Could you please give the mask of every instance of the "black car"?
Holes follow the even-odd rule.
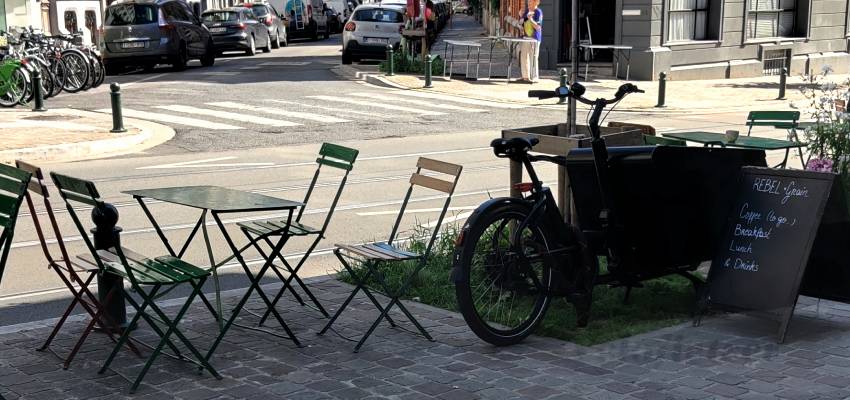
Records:
[[[235,7],[218,10],[208,10],[202,14],[202,22],[210,31],[216,51],[221,52],[231,50],[243,50],[248,55],[254,55],[258,47],[264,52],[269,52],[274,44],[266,25],[257,20],[250,8],[240,7]]]
[[[123,66],[140,66],[151,71],[157,63],[172,64],[176,70],[183,70],[190,58],[199,58],[203,66],[212,66],[215,60],[215,52],[210,34],[184,0],[119,0],[106,7],[102,34],[100,40],[100,48],[105,66],[110,74]]]
[[[263,2],[245,3],[239,4],[235,7],[242,7],[250,9],[258,20],[265,25],[269,32],[272,42],[272,48],[276,49],[283,46],[284,48],[288,43],[288,34],[286,24],[281,18],[279,13],[273,5]]]

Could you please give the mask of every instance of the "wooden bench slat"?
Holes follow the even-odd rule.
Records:
[[[462,166],[455,164],[445,162],[424,157],[420,157],[417,163],[417,167],[428,170],[442,173],[450,175],[457,177],[460,173],[462,169]]]
[[[335,246],[339,248],[355,254],[357,254],[369,259],[390,260],[394,259],[380,253],[367,249],[363,248],[359,246],[354,246],[342,244],[336,244]]]
[[[414,173],[410,179],[410,183],[416,185],[422,186],[449,194],[453,191],[454,187],[454,183],[424,175],[418,173]]]
[[[375,252],[383,255],[390,258],[398,260],[405,258],[401,254],[390,249],[387,249],[376,246],[373,244],[367,244],[362,246],[362,247]]]

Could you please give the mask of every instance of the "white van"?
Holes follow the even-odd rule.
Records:
[[[287,32],[289,37],[307,37],[318,41],[320,33],[326,39],[329,37],[330,33],[325,12],[325,4],[323,0],[268,0],[266,1],[282,14],[280,17],[288,21]]]

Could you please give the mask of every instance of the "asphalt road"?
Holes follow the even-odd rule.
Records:
[[[356,243],[386,238],[419,156],[426,156],[465,166],[447,223],[460,225],[473,208],[491,196],[507,194],[507,162],[494,158],[488,144],[502,129],[550,124],[564,121],[565,110],[553,106],[515,107],[448,96],[422,98],[410,93],[344,80],[331,70],[339,63],[339,37],[320,42],[293,42],[289,47],[252,57],[233,56],[219,59],[213,68],[201,68],[195,60],[186,72],[172,72],[163,67],[150,74],[136,73],[106,78],[121,84],[126,115],[171,125],[178,133],[173,140],[144,152],[108,159],[51,164],[44,168],[95,181],[104,199],[119,208],[123,245],[149,255],[164,255],[165,249],[139,206],[123,190],[194,185],[216,185],[301,201],[315,169],[315,158],[321,143],[328,141],[356,148],[361,152],[326,236],[305,266],[302,276],[314,276],[336,271],[340,266],[329,253],[334,243]],[[54,272],[47,269],[28,211],[21,215],[13,247],[0,290],[0,326],[57,317],[69,296]],[[651,124],[659,130],[720,130],[741,125],[745,113],[689,115],[613,113],[607,119]],[[174,245],[182,244],[200,215],[196,209],[154,202],[149,207]],[[424,190],[414,193],[407,217],[402,223],[402,237],[409,236],[417,226],[431,228],[441,202],[436,193]],[[323,174],[304,215],[304,222],[316,226],[324,222],[340,173]],[[51,105],[94,111],[109,108],[108,84],[87,93],[61,95]],[[71,254],[82,253],[86,249],[65,211],[57,214]],[[224,288],[243,288],[247,282],[239,264],[232,263],[221,269]],[[245,243],[235,223],[274,216],[258,213],[226,215],[223,222],[238,243]],[[206,250],[199,236],[188,250],[187,259],[200,265],[210,265]],[[216,260],[229,255],[226,244],[212,221],[208,221]],[[283,251],[295,262],[310,243],[294,239]],[[541,166],[541,179],[554,184],[555,170],[552,166]],[[261,260],[255,251],[245,255],[254,270]],[[63,207],[54,197],[54,208]],[[91,225],[84,211],[84,223]]]

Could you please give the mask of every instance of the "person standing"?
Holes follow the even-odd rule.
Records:
[[[525,20],[523,24],[524,32],[526,37],[535,40],[528,43],[523,43],[520,52],[520,61],[522,78],[519,80],[527,83],[533,83],[539,81],[539,69],[538,62],[540,46],[542,39],[542,33],[543,15],[542,11],[539,7],[539,0],[528,0],[528,10],[525,14]]]

